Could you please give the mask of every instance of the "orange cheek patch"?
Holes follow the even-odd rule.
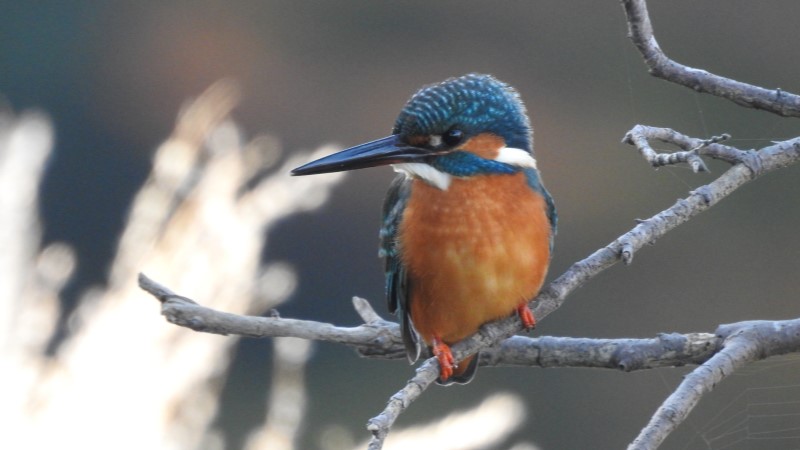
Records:
[[[499,155],[499,150],[505,146],[505,143],[503,138],[494,134],[488,133],[481,133],[467,140],[459,149],[472,153],[484,159],[494,159]]]

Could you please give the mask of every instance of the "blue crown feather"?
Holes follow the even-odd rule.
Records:
[[[439,83],[422,88],[410,98],[396,120],[393,133],[409,136],[420,135],[440,135],[454,128],[460,129],[469,137],[485,132],[493,133],[503,138],[507,146],[526,150],[532,153],[532,130],[523,104],[518,94],[513,88],[489,75],[479,74],[470,74],[455,78],[451,78]]]

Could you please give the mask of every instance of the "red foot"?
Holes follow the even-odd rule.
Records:
[[[440,380],[443,382],[450,378],[453,374],[454,360],[449,346],[443,342],[438,337],[434,337],[432,345],[432,350],[440,365]]]
[[[536,327],[536,321],[534,316],[527,303],[523,303],[517,307],[517,313],[519,316],[522,323],[526,330],[530,330]]]

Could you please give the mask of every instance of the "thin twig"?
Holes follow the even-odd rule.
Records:
[[[417,369],[414,377],[408,381],[405,387],[391,397],[385,409],[378,415],[369,420],[367,424],[367,428],[373,435],[368,448],[370,450],[378,450],[382,448],[385,439],[391,427],[399,416],[432,384],[439,374],[439,367],[435,358],[429,358]]]
[[[699,159],[699,156],[706,156],[733,164],[748,161],[748,152],[737,149],[733,147],[719,144],[721,142],[730,138],[727,133],[704,140],[687,136],[669,128],[661,128],[642,125],[635,125],[625,136],[621,142],[635,146],[646,160],[654,167],[660,167],[665,165],[686,162],[692,163],[691,159]],[[657,153],[649,143],[650,139],[675,145],[685,151],[672,153]],[[694,170],[696,171],[709,171],[705,169]],[[701,160],[699,164],[705,167]]]
[[[778,89],[766,89],[713,74],[703,70],[690,67],[675,62],[664,54],[654,36],[645,0],[621,0],[627,18],[629,29],[629,36],[642,55],[652,75],[692,89],[698,92],[707,93],[730,100],[741,106],[763,110],[783,116],[800,117],[800,96]]]
[[[397,324],[385,321],[369,323],[355,327],[338,327],[331,324],[307,320],[290,319],[277,317],[261,317],[233,314],[216,310],[202,306],[190,299],[176,294],[143,274],[139,274],[139,286],[162,302],[162,314],[171,323],[200,332],[224,335],[232,334],[241,336],[258,338],[269,337],[294,337],[313,340],[330,341],[356,346],[360,348],[403,349]]]

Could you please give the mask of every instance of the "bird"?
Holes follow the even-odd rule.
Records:
[[[385,285],[389,311],[398,315],[405,350],[411,364],[417,361],[426,345],[440,364],[438,384],[465,384],[473,379],[478,365],[477,353],[455,362],[450,346],[477,332],[483,324],[517,314],[526,330],[534,328],[536,320],[527,303],[539,293],[550,263],[558,218],[553,198],[543,184],[533,151],[533,132],[524,103],[515,89],[491,75],[472,73],[422,87],[404,105],[389,136],[358,145],[294,168],[291,175],[309,175],[389,165],[399,174],[391,184],[384,202],[379,255],[385,259]]]

